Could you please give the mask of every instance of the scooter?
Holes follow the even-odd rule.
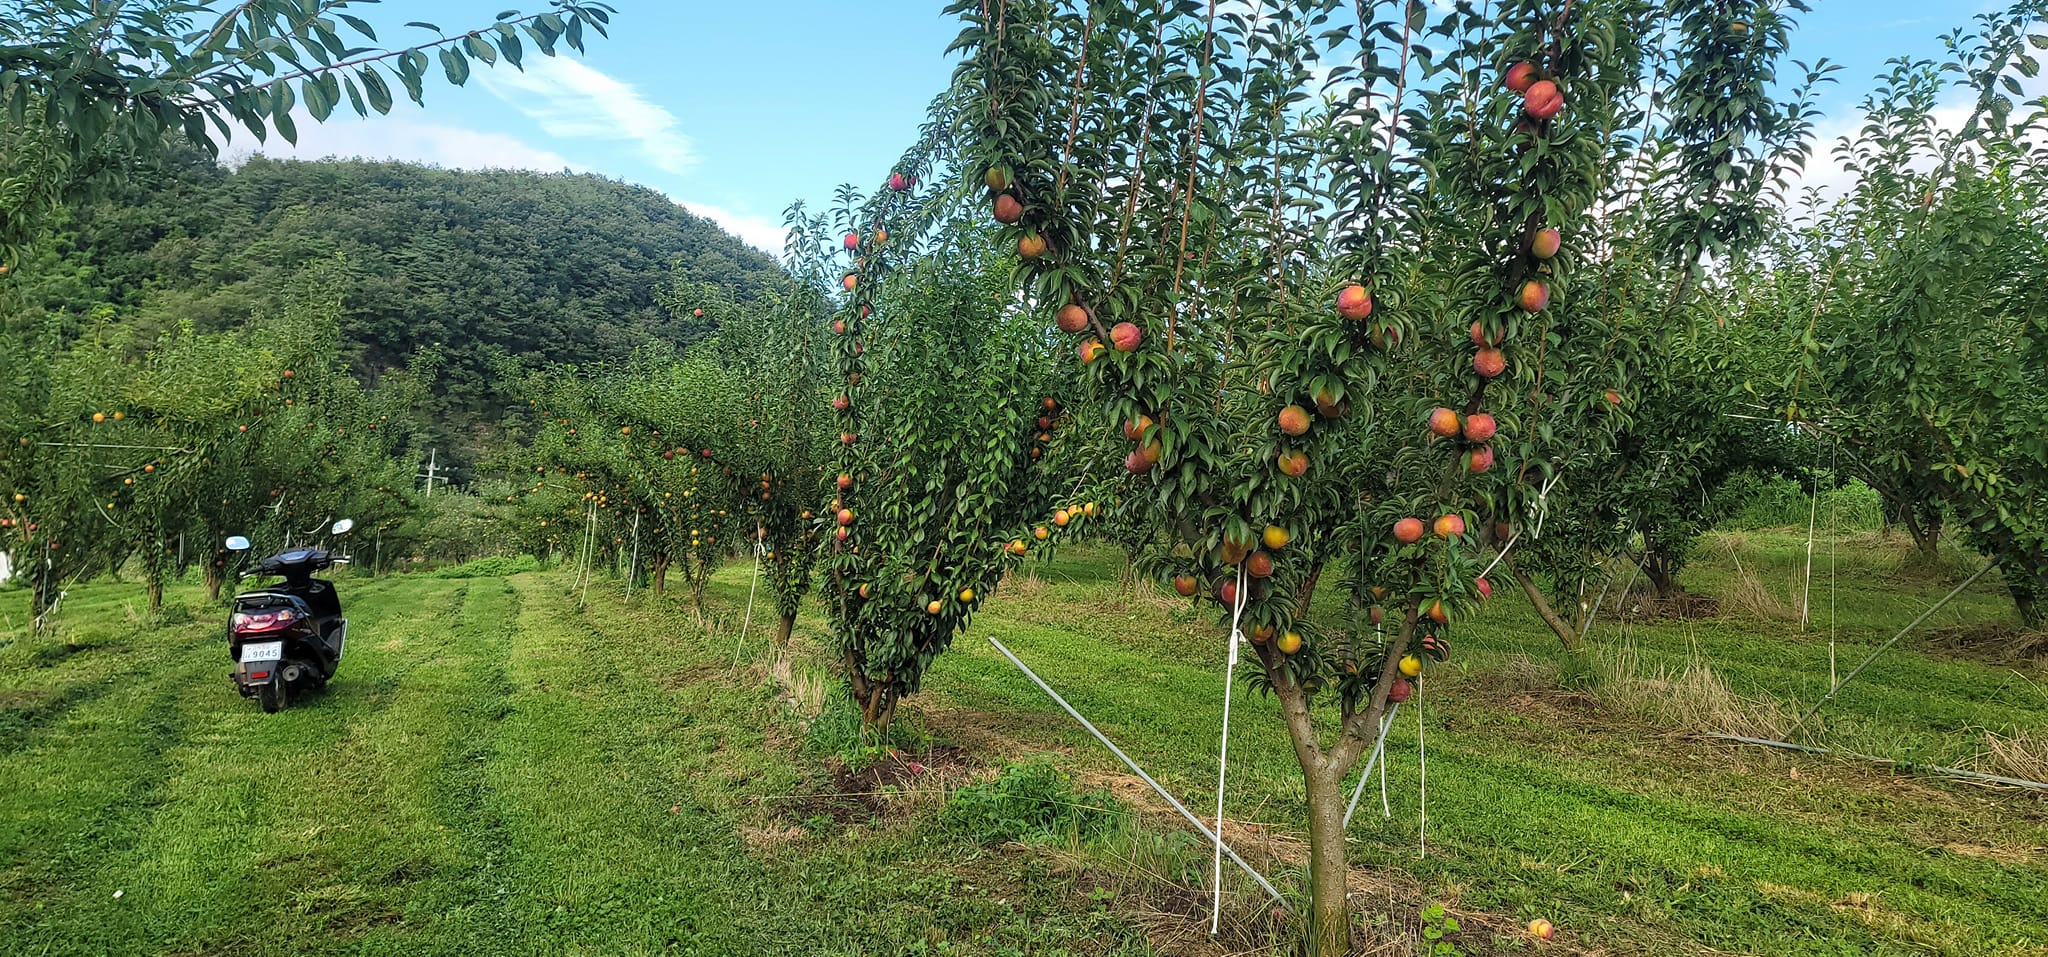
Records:
[[[266,713],[275,713],[286,707],[292,698],[321,688],[332,678],[342,658],[347,636],[347,626],[333,582],[312,577],[317,572],[349,562],[316,545],[288,548],[261,560],[254,568],[239,574],[238,581],[254,576],[282,577],[283,583],[264,589],[239,593],[234,598],[227,634],[236,690],[245,698],[256,698]],[[232,536],[225,543],[229,551],[242,552],[252,548],[246,536]],[[353,520],[343,519],[329,527],[329,535],[340,536],[353,528]]]

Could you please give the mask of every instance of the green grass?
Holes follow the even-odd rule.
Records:
[[[989,856],[940,828],[913,823],[841,829],[779,849],[752,850],[743,830],[777,823],[765,799],[814,788],[817,760],[770,743],[795,739],[794,726],[753,678],[728,676],[717,660],[729,651],[676,631],[681,619],[666,610],[601,605],[580,616],[556,579],[526,574],[508,579],[404,578],[345,582],[353,622],[349,658],[329,692],[270,717],[232,693],[217,621],[155,631],[127,620],[128,586],[77,590],[58,639],[15,639],[0,649],[0,795],[0,937],[8,954],[603,954],[1028,953],[1115,953],[1132,945],[1135,933],[1121,922],[1067,906],[1067,888],[1023,856]],[[1013,890],[959,907],[938,907],[976,879]]]
[[[745,669],[732,671],[732,630],[706,638],[676,601],[622,598],[602,580],[580,613],[559,572],[350,580],[351,655],[329,692],[270,717],[231,691],[217,614],[187,587],[171,597],[194,610],[190,623],[155,628],[140,620],[140,586],[107,583],[73,590],[56,636],[0,633],[0,940],[9,954],[640,954],[1209,953],[1197,923],[1147,913],[1204,913],[1204,899],[1149,875],[1166,874],[1200,892],[1208,855],[1135,790],[1121,768],[981,639],[999,637],[1193,807],[1213,806],[1223,643],[1213,616],[1117,591],[1109,553],[1076,548],[1001,590],[912,701],[910,721],[988,770],[1049,753],[1085,787],[1107,786],[1140,808],[1144,823],[1087,845],[1028,850],[978,845],[941,822],[939,797],[904,796],[881,818],[829,819],[831,722],[808,725],[760,670],[766,629],[756,620]],[[1418,855],[1419,787],[1416,708],[1404,709],[1389,744],[1390,819],[1372,790],[1350,832],[1363,909],[1398,935],[1427,901],[1445,902],[1465,926],[1453,939],[1472,954],[1521,951],[1513,926],[1538,915],[1558,923],[1561,940],[1609,954],[2048,954],[2048,802],[1864,765],[1707,741],[1606,705],[1583,662],[1565,659],[1530,611],[1503,589],[1482,617],[1458,632],[1456,659],[1424,680],[1429,854]],[[1742,697],[1807,704],[1827,689],[1830,623],[1842,673],[1948,588],[1901,571],[1888,549],[1840,550],[1833,607],[1810,631],[1778,618],[1597,625],[1595,645],[1628,648],[1650,669],[1706,662]],[[1974,759],[1984,731],[2048,732],[2042,675],[1929,652],[1908,637],[1831,703],[1818,742],[1949,765]],[[1270,826],[1244,846],[1287,889],[1298,885],[1301,782],[1271,702],[1239,693],[1234,718],[1229,817]],[[1704,547],[1687,583],[1708,595],[1742,586],[1734,561],[1795,605],[1804,536],[1748,532]],[[2002,596],[1980,583],[1928,626],[2006,619]],[[719,618],[737,626],[749,568],[735,562],[712,585]],[[800,660],[815,661],[824,623],[809,609],[798,630]],[[0,625],[23,622],[23,594],[0,591]]]

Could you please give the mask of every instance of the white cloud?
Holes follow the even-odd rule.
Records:
[[[527,59],[524,71],[502,69],[479,75],[482,85],[494,95],[539,124],[543,131],[554,137],[633,142],[644,159],[658,169],[671,174],[685,174],[698,163],[690,138],[681,133],[679,120],[666,109],[646,99],[635,87],[565,56]]]
[[[750,245],[779,259],[784,251],[787,230],[782,220],[736,212],[722,207],[671,196],[673,200],[694,214],[713,220],[723,229]]]
[[[389,159],[436,165],[453,169],[517,169],[556,172],[566,169],[586,173],[590,168],[553,151],[535,147],[513,136],[430,123],[418,107],[402,102],[386,117],[332,119],[326,124],[316,123],[301,112],[297,117],[298,142],[290,145],[273,134],[267,143],[250,150],[274,158],[318,159],[327,157]]]

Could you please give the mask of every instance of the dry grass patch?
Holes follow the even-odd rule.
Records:
[[[1764,696],[1751,698],[1736,694],[1704,658],[1694,652],[1680,669],[1645,662],[1633,643],[1596,648],[1590,659],[1600,696],[1615,708],[1638,715],[1654,723],[1682,732],[1778,738],[1792,721],[1786,704]]]

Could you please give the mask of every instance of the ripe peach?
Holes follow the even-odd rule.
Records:
[[[1425,529],[1423,522],[1418,518],[1409,517],[1397,521],[1393,528],[1393,534],[1396,540],[1403,544],[1412,544],[1419,541],[1423,536]]]
[[[1449,538],[1463,535],[1467,529],[1462,517],[1455,513],[1448,513],[1439,517],[1434,523],[1434,532],[1438,537]]]
[[[1529,251],[1532,256],[1540,260],[1548,260],[1556,256],[1561,247],[1561,231],[1554,226],[1538,230],[1531,239]]]
[[[1003,194],[996,197],[993,206],[993,215],[998,222],[1007,225],[1016,223],[1022,218],[1023,208],[1021,204],[1015,197],[1008,194]]]
[[[844,411],[850,408],[851,401],[849,396],[843,394],[835,397],[832,401],[832,406],[836,410]]]
[[[999,193],[1007,190],[1010,184],[1010,177],[1008,171],[1000,167],[990,167],[985,173],[984,180],[987,187],[991,192]]]
[[[1268,525],[1261,534],[1261,540],[1268,549],[1278,551],[1291,542],[1291,534],[1283,527],[1272,525]]]
[[[851,488],[853,484],[853,477],[848,473],[840,473],[836,478],[837,487],[842,490],[847,490]]]
[[[937,615],[941,613],[943,606],[942,601],[935,599],[927,603],[926,609],[929,614],[933,615]]]
[[[1079,343],[1078,350],[1081,362],[1085,365],[1092,363],[1106,350],[1099,340],[1091,338]]]
[[[843,248],[850,251],[857,249],[860,243],[860,237],[858,233],[848,233],[843,240]]]
[[[1475,588],[1481,600],[1486,600],[1491,598],[1492,594],[1492,587],[1489,581],[1483,577],[1475,578]]]
[[[1223,563],[1234,565],[1243,562],[1249,554],[1251,546],[1245,543],[1226,538],[1218,549],[1218,556]]]
[[[1537,70],[1533,63],[1526,61],[1514,63],[1506,72],[1504,82],[1507,89],[1518,94],[1525,94],[1536,81]]]
[[[1281,410],[1277,417],[1278,426],[1286,435],[1297,436],[1305,434],[1311,426],[1311,420],[1307,411],[1297,405],[1289,405]]]
[[[1125,468],[1133,474],[1142,474],[1148,471],[1156,463],[1147,459],[1141,451],[1135,450],[1128,453],[1124,461]]]
[[[1155,425],[1154,421],[1148,416],[1141,414],[1135,418],[1126,422],[1122,427],[1123,434],[1127,440],[1136,441]]]
[[[1564,104],[1562,93],[1555,82],[1548,80],[1538,80],[1530,85],[1524,95],[1524,109],[1535,120],[1548,120],[1558,115]]]
[[[842,280],[842,285],[845,290],[849,292],[855,290],[858,284],[858,278],[856,274],[852,273],[846,273]]]
[[[1465,438],[1473,442],[1485,442],[1494,437],[1497,431],[1497,420],[1489,413],[1480,412],[1466,418],[1463,431]]]
[[[1254,627],[1249,636],[1254,643],[1262,644],[1273,639],[1277,631],[1271,624],[1261,624]]]
[[[1540,279],[1532,279],[1523,283],[1516,296],[1516,304],[1526,312],[1538,312],[1547,307],[1550,299],[1550,289],[1548,283]]]
[[[845,334],[846,326],[844,320],[835,320],[831,327],[834,333],[841,335]]]
[[[1489,379],[1496,378],[1506,370],[1506,360],[1504,354],[1500,349],[1490,347],[1479,350],[1475,355],[1473,361],[1474,370],[1483,377]]]
[[[1334,388],[1326,386],[1316,392],[1312,398],[1316,407],[1318,415],[1327,418],[1342,418],[1348,411],[1347,404],[1338,398],[1338,394]]]
[[[1466,462],[1468,470],[1474,474],[1482,474],[1490,470],[1495,460],[1495,454],[1491,446],[1483,445],[1473,448],[1467,453]]]
[[[1035,538],[1041,541],[1048,539],[1050,533],[1049,529],[1042,525],[1034,527],[1032,534]]]
[[[1620,394],[1614,390],[1608,390],[1604,392],[1603,398],[1610,404],[1617,406],[1621,404],[1622,398]]]
[[[852,524],[855,518],[854,514],[850,509],[842,508],[837,511],[836,518],[838,524],[844,526]]]
[[[1251,554],[1246,560],[1245,565],[1248,575],[1254,578],[1265,578],[1270,577],[1274,569],[1272,557],[1262,550]]]
[[[1554,937],[1555,929],[1551,921],[1543,918],[1534,918],[1528,924],[1528,930],[1531,935],[1544,940],[1549,940]]]
[[[888,181],[888,187],[894,191],[901,192],[909,190],[915,183],[915,178],[898,172],[892,173]]]
[[[1375,604],[1368,609],[1368,619],[1371,624],[1377,625],[1382,623],[1385,618],[1385,610],[1383,606]]]
[[[1471,324],[1469,336],[1475,346],[1497,346],[1504,340],[1504,330],[1496,329],[1488,330],[1483,322],[1475,321]]]
[[[1009,544],[1008,549],[1012,554],[1021,556],[1027,553],[1028,547],[1026,543],[1021,539],[1016,539]]]
[[[1300,651],[1303,645],[1303,637],[1298,633],[1291,630],[1282,634],[1277,641],[1275,647],[1284,654],[1292,655]]]
[[[1199,586],[1197,581],[1192,575],[1179,575],[1172,580],[1176,592],[1184,597],[1192,597],[1197,591]]]
[[[1061,331],[1069,333],[1079,333],[1085,330],[1089,324],[1089,314],[1085,308],[1077,304],[1070,303],[1059,310],[1056,316],[1056,325]]]
[[[1056,526],[1065,527],[1071,522],[1070,513],[1065,508],[1054,511],[1053,522]]]
[[[1461,427],[1459,417],[1455,411],[1446,407],[1438,407],[1431,412],[1428,421],[1428,428],[1435,435],[1446,438],[1458,436]]]
[[[1280,453],[1277,457],[1277,466],[1282,473],[1290,477],[1300,477],[1305,474],[1309,466],[1308,456],[1300,450],[1288,450]]]
[[[1110,333],[1112,343],[1119,352],[1130,352],[1136,349],[1142,341],[1143,337],[1142,332],[1136,324],[1128,322],[1120,322],[1111,328]]]
[[[1029,260],[1034,260],[1044,255],[1047,249],[1047,243],[1043,236],[1036,233],[1027,233],[1017,241],[1017,251],[1020,257]]]
[[[1223,580],[1216,589],[1216,594],[1219,600],[1226,606],[1236,606],[1238,597],[1238,591],[1235,580]]]
[[[1361,285],[1353,284],[1342,288],[1336,296],[1336,310],[1341,317],[1350,320],[1362,320],[1370,316],[1373,310],[1373,302],[1371,294]]]
[[[1413,688],[1409,681],[1404,678],[1396,680],[1390,687],[1387,700],[1391,703],[1403,703],[1411,697]]]

